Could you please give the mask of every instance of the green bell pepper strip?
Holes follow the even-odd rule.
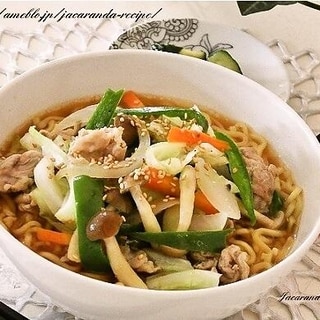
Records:
[[[172,107],[160,106],[137,108],[129,109],[123,108],[119,108],[118,105],[123,95],[124,91],[123,89],[116,91],[110,90],[112,89],[107,89],[97,107],[95,111],[89,120],[86,126],[87,129],[96,129],[104,127],[109,125],[116,114],[136,115],[141,117],[150,116],[158,116],[165,115],[169,117],[178,117],[185,120],[195,119],[197,123],[203,128],[204,132],[207,132],[208,128],[208,122],[204,115],[200,111],[194,107],[188,109],[184,108],[176,108]]]
[[[107,89],[99,103],[96,109],[86,125],[86,129],[92,130],[102,128],[109,125],[114,116],[117,107],[123,95],[124,91],[123,89],[116,91],[110,90],[112,89]]]
[[[148,106],[150,107],[136,108],[129,109],[121,108],[117,108],[116,112],[117,114],[134,115],[141,117],[155,116],[159,116],[164,115],[170,117],[178,117],[182,119],[182,120],[186,120],[195,119],[196,123],[201,126],[204,132],[207,132],[208,128],[208,122],[206,118],[198,109],[193,107],[191,108],[179,108],[163,106]]]
[[[108,270],[109,265],[109,261],[104,249],[101,240],[93,241],[89,240],[86,233],[86,229],[89,221],[92,217],[98,213],[103,206],[103,202],[102,198],[104,189],[103,180],[97,179],[82,175],[75,178],[73,183],[76,208],[76,219],[78,236],[80,260],[86,270],[100,272]]]
[[[215,132],[216,137],[229,143],[230,147],[225,153],[228,159],[229,163],[229,168],[231,176],[234,182],[239,190],[241,199],[246,210],[251,223],[253,226],[256,222],[256,217],[254,211],[253,191],[250,177],[248,172],[243,158],[239,149],[233,140],[222,132]]]
[[[196,231],[174,232],[169,231],[152,233],[154,232],[135,232],[128,235],[134,239],[139,240],[151,243],[157,245],[164,245],[179,249],[190,251],[204,251],[216,253],[221,251],[222,249],[226,247],[226,239],[227,235],[231,232],[231,229],[225,229],[227,230],[211,231]]]
[[[269,207],[269,213],[268,215],[272,217],[275,217],[279,211],[283,208],[284,202],[284,201],[280,194],[276,189],[273,193],[272,199],[271,203]]]
[[[87,270],[99,272],[100,271],[104,271],[110,267],[108,258],[101,241],[93,241],[89,240],[86,233],[86,229],[90,219],[99,212],[99,211],[104,205],[102,198],[103,196],[104,187],[103,180],[97,179],[82,175],[75,178],[73,183],[76,209],[76,224],[77,224],[80,260]],[[117,107],[125,90],[114,91],[110,89],[107,89],[93,114],[86,125],[86,129],[98,129],[109,125],[114,116]]]

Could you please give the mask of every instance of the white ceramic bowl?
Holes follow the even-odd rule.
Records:
[[[21,124],[33,114],[57,104],[71,100],[96,94],[102,94],[107,87],[132,89],[142,92],[191,100],[201,105],[211,106],[231,118],[247,122],[257,131],[269,139],[277,152],[294,173],[297,182],[304,190],[305,204],[301,222],[294,248],[289,256],[283,261],[269,270],[245,280],[224,286],[210,289],[177,292],[163,291],[151,291],[118,286],[87,278],[59,267],[32,252],[16,240],[2,228],[0,228],[0,240],[1,246],[23,274],[42,291],[50,296],[53,302],[82,318],[89,319],[158,319],[221,319],[236,312],[258,299],[261,294],[276,284],[292,269],[294,265],[306,252],[318,235],[320,227],[320,199],[319,195],[320,179],[316,177],[320,172],[320,149],[313,134],[299,116],[279,98],[256,83],[236,73],[215,65],[192,58],[172,54],[149,51],[118,50],[101,53],[84,54],[49,63],[22,75],[0,90],[0,133],[2,142],[8,133]]]

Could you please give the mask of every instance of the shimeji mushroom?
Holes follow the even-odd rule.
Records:
[[[116,237],[118,233],[123,220],[121,216],[113,210],[108,210],[108,208],[102,210],[92,218],[87,228],[87,235],[90,240],[94,241],[100,239],[104,241],[105,246],[111,269],[118,280],[120,282],[127,286],[139,288],[147,288],[146,284],[143,281],[136,273],[129,264],[122,253]]]

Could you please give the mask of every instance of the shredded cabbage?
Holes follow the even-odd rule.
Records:
[[[35,183],[41,194],[42,198],[46,205],[52,213],[56,213],[59,209],[63,203],[65,194],[61,184],[55,175],[54,170],[54,164],[52,160],[47,157],[43,157],[36,166],[34,170],[34,177]]]
[[[32,198],[37,204],[39,208],[41,216],[42,215],[49,215],[53,216],[53,214],[51,210],[49,208],[39,188],[35,187],[30,193],[30,195]]]
[[[172,175],[180,173],[185,166],[192,161],[193,157],[198,153],[197,149],[193,149],[192,151],[188,152],[186,149],[186,143],[164,142],[160,142],[150,146],[147,150],[145,156],[146,164],[151,167],[155,168],[159,170],[163,170]]]
[[[157,266],[161,268],[161,272],[169,273],[174,272],[178,272],[186,270],[191,270],[193,269],[192,265],[189,260],[188,260],[184,258],[171,257],[162,253],[149,248],[144,249],[144,250],[148,256],[156,265]]]
[[[146,282],[149,289],[166,290],[185,290],[200,289],[218,286],[221,274],[212,271],[204,270],[186,270],[184,271],[171,273],[164,275],[159,275],[151,276],[147,277]]]
[[[205,160],[205,162],[209,164],[214,168],[220,167],[227,164],[228,162],[227,158],[224,153],[219,150],[210,144],[208,143],[202,143],[197,147],[198,151],[198,156],[199,156]]]

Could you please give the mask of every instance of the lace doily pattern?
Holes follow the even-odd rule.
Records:
[[[74,54],[98,50],[108,49],[111,44],[127,27],[123,21],[118,22],[113,19],[111,20],[94,20],[95,25],[75,21],[73,25],[68,28],[58,23],[51,23],[40,25],[36,31],[29,33],[19,33],[12,30],[0,27],[0,87],[17,76],[30,69],[49,61]]]
[[[107,50],[115,39],[130,26],[114,20],[95,21],[94,25],[76,21],[68,28],[55,23],[41,25],[33,33],[20,33],[0,27],[0,86],[4,85],[17,76],[32,68],[49,61],[62,57],[78,53],[97,50]],[[239,313],[225,320],[233,320],[255,319],[266,320],[282,320],[287,319],[306,320],[320,319],[320,310],[319,299],[312,299],[320,295],[314,288],[320,288],[320,241],[319,237],[307,254],[289,275],[277,286],[261,297],[258,301]],[[285,43],[279,40],[275,40],[268,44],[282,60],[286,67],[291,81],[291,91],[288,103],[310,126],[317,135],[320,131],[320,72],[320,64],[319,57],[311,50],[305,50],[295,53],[290,52]],[[43,294],[23,277],[0,249],[0,300],[19,312],[31,319],[40,320],[69,320],[77,318],[51,303],[50,298]],[[197,27],[193,20],[188,24],[179,24],[170,26],[176,35],[179,27],[181,39],[190,36]],[[150,35],[150,37],[162,37],[170,41],[170,32],[163,33],[159,25],[159,33]],[[167,31],[169,26],[164,26]],[[147,33],[148,29],[142,31]]]
[[[290,96],[288,103],[308,124],[315,134],[320,134],[320,59],[318,55],[311,50],[307,49],[294,53],[290,52],[286,45],[280,40],[274,40],[269,43],[269,47],[280,57],[285,65],[290,78],[291,86]]]

